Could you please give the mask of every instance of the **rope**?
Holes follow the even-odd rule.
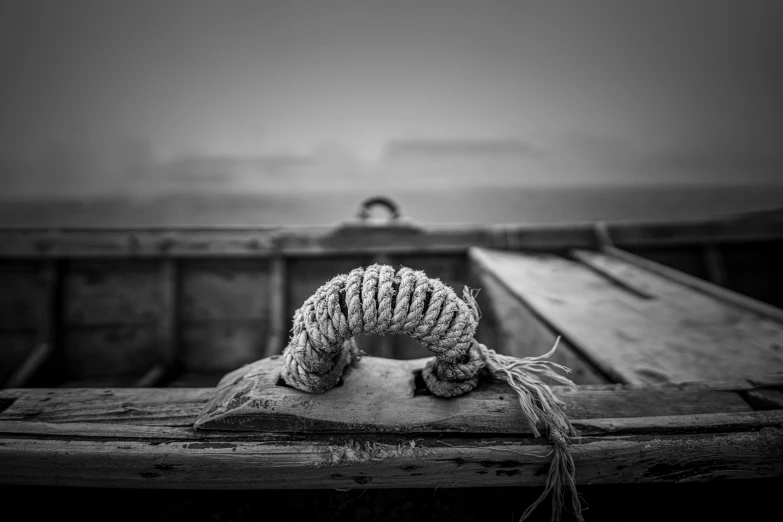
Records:
[[[424,272],[378,264],[355,269],[348,274],[337,276],[318,289],[295,313],[291,339],[283,354],[282,377],[288,385],[307,392],[322,393],[337,385],[345,367],[362,356],[353,337],[363,334],[407,334],[436,355],[421,372],[430,393],[442,397],[456,397],[475,389],[482,374],[491,379],[506,382],[516,391],[520,405],[535,437],[541,436],[539,425],[543,427],[554,448],[554,455],[543,493],[525,512],[520,520],[524,520],[551,491],[553,502],[553,520],[560,520],[564,489],[570,490],[575,516],[582,522],[581,507],[575,488],[573,460],[568,449],[570,439],[579,435],[564,413],[564,404],[538,376],[543,376],[575,388],[572,381],[554,372],[553,367],[570,372],[566,367],[547,360],[556,351],[557,343],[544,355],[519,359],[499,354],[474,339],[480,313],[474,297],[466,287],[461,300],[450,287],[437,280],[428,278]]]

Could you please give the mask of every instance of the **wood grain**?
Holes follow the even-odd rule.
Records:
[[[218,388],[115,389],[0,389],[0,400],[10,400],[12,404],[0,414],[0,421],[34,421],[52,423],[92,422],[143,425],[191,426],[213,398],[219,403],[223,397],[231,397],[231,391],[241,391],[253,378],[253,372],[277,382],[281,360],[271,358],[236,370],[225,376]],[[553,387],[555,394],[561,398],[571,419],[613,418],[748,412],[753,410],[738,393],[755,389],[756,385],[746,381],[710,382],[644,385],[586,385],[575,391],[562,387]],[[407,386],[412,377],[406,370],[421,367],[425,360],[397,361],[364,357],[362,368],[376,366],[371,372],[354,371],[346,376],[346,383],[324,394],[309,394],[281,386],[267,387],[268,399],[288,408],[291,415],[302,417],[303,422],[280,416],[293,425],[308,425],[319,431],[317,419],[350,421],[350,417],[364,416],[367,427],[353,426],[353,430],[375,430],[379,420],[391,414],[371,410],[366,404],[389,405],[394,400],[384,399],[387,390],[375,384],[363,410],[350,414],[335,413],[343,407],[338,399],[354,390],[356,404],[362,402],[355,389],[370,382],[380,372],[387,371],[386,380],[401,393],[410,390]],[[518,428],[524,433],[528,428],[518,421],[519,411],[512,390],[502,383],[487,383],[482,381],[477,389],[460,398],[442,399],[430,396],[419,396],[405,401],[419,401],[414,409],[422,417],[440,421],[446,415],[463,412],[463,422],[474,414],[480,421],[490,415],[494,424],[512,432]],[[783,386],[771,376],[763,379],[762,386]],[[458,432],[472,429],[457,422],[455,418],[450,429]],[[352,379],[357,379],[357,386],[349,386]],[[397,406],[407,415],[406,405]],[[476,431],[487,432],[486,428],[479,426]]]
[[[675,282],[724,302],[732,304],[768,318],[779,323],[783,323],[783,310],[741,294],[659,264],[647,259],[642,258],[616,248],[608,246],[603,248],[606,254],[627,264],[638,267],[646,271]],[[752,266],[747,268],[752,271]]]
[[[548,352],[557,340],[557,333],[543,321],[535,315],[531,309],[519,300],[509,288],[479,262],[471,262],[473,285],[480,290],[476,298],[482,314],[478,328],[476,338],[499,353],[520,357],[537,356]],[[602,374],[598,369],[575,350],[568,341],[561,339],[558,349],[549,360],[567,366],[572,372],[567,376],[579,385],[608,383],[612,382],[611,378]],[[548,384],[554,384],[547,379]]]
[[[504,281],[510,289],[552,328],[562,335],[586,358],[608,375],[617,375],[623,382],[717,380],[783,370],[783,355],[774,348],[776,340],[783,338],[783,324],[766,320],[730,304],[726,304],[653,274],[640,274],[637,267],[598,257],[621,278],[634,278],[634,285],[643,285],[656,299],[642,298],[580,264],[554,255],[523,255],[476,249],[471,255]]]
[[[218,385],[218,390],[194,424],[197,428],[242,431],[367,433],[372,432],[408,432],[531,433],[530,428],[525,420],[513,391],[503,383],[482,383],[479,388],[464,396],[448,399],[417,393],[415,372],[420,371],[428,359],[403,361],[366,357],[351,367],[343,376],[343,384],[324,394],[310,394],[279,384],[281,357],[271,357],[228,373]],[[750,411],[749,405],[737,394],[732,392],[678,389],[639,390],[593,389],[574,391],[560,386],[555,392],[565,403],[570,419],[591,418]]]
[[[337,438],[325,442],[201,441],[184,441],[173,439],[139,440],[130,437],[124,439],[86,440],[58,437],[0,436],[0,483],[7,484],[183,489],[236,489],[343,488],[529,486],[543,486],[549,465],[550,446],[538,440],[503,440],[417,439]],[[585,437],[572,449],[578,484],[607,484],[653,482],[689,482],[776,477],[783,475],[783,429],[768,426],[757,431],[727,433]]]
[[[394,361],[367,357],[345,379],[343,385],[323,395],[310,395],[280,386],[268,391],[271,404],[278,408],[277,432],[194,430],[193,422],[215,396],[233,399],[237,388],[258,377],[267,384],[279,371],[279,356],[243,367],[225,376],[217,389],[1,389],[0,395],[0,480],[1,484],[176,489],[231,489],[453,487],[542,485],[548,471],[551,447],[544,439],[533,439],[524,427],[516,432],[487,434],[482,426],[493,417],[512,418],[513,412],[492,410],[511,405],[511,390],[502,384],[483,385],[464,397],[445,400],[426,396],[401,399],[409,410],[411,400],[426,399],[442,424],[445,416],[467,410],[469,402],[483,412],[482,425],[453,426],[441,432],[385,433],[378,425],[364,426],[368,433],[324,432],[312,419],[329,410],[331,423],[348,415],[338,411],[346,389],[360,401],[364,385],[365,415],[382,420],[385,408],[394,406],[396,392],[410,391],[410,368],[420,367],[425,361]],[[590,385],[576,391],[555,388],[583,436],[571,447],[578,484],[607,484],[653,482],[684,482],[783,477],[783,410],[755,411],[737,394],[783,387],[783,375],[759,376],[755,382],[739,379],[717,382],[641,385]],[[386,388],[377,385],[382,372]],[[295,411],[284,412],[286,400]],[[291,423],[291,413],[301,418]]]

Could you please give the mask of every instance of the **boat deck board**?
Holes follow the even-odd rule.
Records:
[[[393,433],[243,432],[194,430],[193,423],[216,390],[212,389],[9,389],[0,391],[0,484],[184,489],[387,488],[407,487],[542,486],[549,465],[551,445],[526,433]],[[783,477],[783,410],[755,411],[741,396],[757,389],[757,383],[739,379],[733,381],[646,385],[593,385],[574,392],[557,387],[583,437],[572,447],[579,484],[706,481],[725,478],[737,479]],[[762,390],[781,390],[783,375],[761,376]]]
[[[570,346],[614,381],[628,383],[718,380],[783,370],[783,323],[703,293],[618,259],[596,252],[581,252],[582,257],[590,259],[590,264],[552,254],[514,253],[475,248],[470,251],[471,259],[493,275],[546,326],[564,337]]]

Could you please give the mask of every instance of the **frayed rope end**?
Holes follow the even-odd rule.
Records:
[[[553,367],[569,373],[570,369],[547,359],[554,354],[560,341],[559,336],[552,349],[544,355],[534,357],[516,358],[499,354],[481,344],[479,346],[486,360],[485,370],[493,379],[505,381],[516,391],[520,405],[535,437],[541,436],[538,425],[543,424],[549,439],[554,446],[553,458],[542,495],[525,511],[520,520],[524,521],[548,495],[552,493],[552,520],[558,522],[561,518],[565,490],[570,492],[572,509],[578,521],[582,522],[581,503],[576,490],[574,461],[568,449],[569,438],[580,436],[578,432],[573,426],[564,411],[565,405],[538,376],[543,376],[576,390],[576,385],[568,378],[555,372]]]

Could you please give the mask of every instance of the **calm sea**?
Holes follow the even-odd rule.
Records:
[[[601,220],[674,219],[702,217],[783,207],[783,186],[765,187],[626,187],[512,188],[496,187],[465,190],[453,188],[415,192],[390,191],[385,194],[397,201],[403,215],[423,223],[547,223]],[[0,202],[0,226],[91,227],[181,225],[330,225],[352,220],[362,199],[376,194],[370,191],[347,189],[329,192],[267,195],[261,194],[185,194],[140,198],[108,197],[85,200],[13,201]]]

